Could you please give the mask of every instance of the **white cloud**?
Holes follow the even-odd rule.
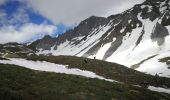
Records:
[[[37,24],[33,24],[30,20],[28,13],[26,11],[27,8],[23,6],[19,6],[19,7],[14,13],[10,14],[9,14],[3,9],[0,10],[0,25],[3,25],[0,28],[0,35],[1,39],[0,40],[0,45],[1,43],[14,42],[23,43],[27,42],[34,41],[37,39],[41,38],[45,35],[51,35],[55,33],[57,31],[56,26],[52,25],[49,25],[45,23],[45,22],[39,25]]]
[[[88,17],[93,15],[102,16],[108,16],[114,13],[122,12],[123,11],[131,7],[135,4],[143,2],[144,0],[107,0],[29,0],[28,2],[33,9],[44,16],[52,20],[55,24],[62,23],[68,25],[72,25],[81,21]]]
[[[11,23],[10,24],[21,22],[19,23],[28,23],[29,21],[29,16],[26,11],[26,8],[22,6],[20,7],[19,7],[15,13],[11,16],[13,18],[9,21],[7,21]]]
[[[1,25],[5,25],[8,26],[6,25],[17,24],[21,24],[28,23],[30,19],[29,20],[29,16],[27,12],[26,11],[27,8],[23,6],[20,6],[15,12],[11,14],[7,13],[4,9],[0,9],[0,23]]]
[[[31,40],[35,40],[38,38],[40,38],[46,34],[53,34],[56,30],[56,26],[52,25],[43,24],[39,25],[33,24],[30,20],[28,15],[25,9],[32,7],[37,13],[39,13],[49,19],[57,25],[57,24],[61,23],[65,25],[72,25],[76,24],[90,16],[94,15],[99,16],[108,16],[114,13],[118,13],[123,11],[133,6],[134,4],[139,3],[144,0],[132,1],[134,0],[118,0],[120,1],[114,0],[110,0],[106,1],[102,0],[17,0],[15,1],[19,1],[23,3],[27,3],[28,5],[23,6],[19,7],[16,12],[11,15],[10,19],[7,19],[8,15],[2,8],[0,11],[0,25],[4,25],[0,29],[0,37],[1,35],[0,43],[15,42],[23,43],[28,41]],[[0,5],[4,4],[4,3],[9,0],[0,0]],[[23,25],[18,27],[17,25],[21,25],[19,24]]]
[[[31,40],[33,41],[37,39],[37,37],[39,38],[44,37],[42,36],[49,34],[47,35],[52,35],[56,30],[56,26],[43,24],[38,25],[30,23],[28,23],[22,26],[18,29],[14,26],[6,26],[1,28],[0,31],[0,37],[1,35],[0,43],[14,42],[23,43],[27,42]]]
[[[4,24],[6,21],[6,16],[7,14],[2,10],[0,10],[0,24]]]
[[[7,0],[0,0],[0,5],[4,4],[6,1]]]

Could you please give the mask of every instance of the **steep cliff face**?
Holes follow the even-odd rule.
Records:
[[[97,17],[93,16],[83,21],[75,28],[63,34],[56,38],[55,43],[48,44],[48,49],[43,46],[39,45],[35,45],[36,48],[42,51],[38,54],[46,54],[50,53],[54,55],[68,55],[81,56],[91,58],[95,57],[98,59],[114,62],[128,66],[144,72],[148,72],[152,74],[160,73],[164,73],[164,76],[169,76],[168,71],[169,73],[168,65],[158,60],[170,56],[170,35],[169,37],[170,29],[170,0],[146,0],[144,3],[135,5],[133,8],[129,9],[122,13],[116,15],[112,15],[107,18]],[[37,44],[43,44],[41,39]],[[149,71],[147,66],[151,66]],[[159,67],[163,65],[165,67]],[[163,69],[162,71],[159,69]]]

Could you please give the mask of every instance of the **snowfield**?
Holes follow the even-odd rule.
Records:
[[[170,94],[170,89],[167,89],[159,87],[149,86],[148,88],[149,90],[159,92],[166,93]]]
[[[105,60],[109,62],[112,62],[120,64],[129,67],[130,69],[132,65],[140,64],[138,68],[136,70],[147,73],[153,75],[158,74],[161,76],[166,77],[170,77],[170,70],[168,69],[168,65],[165,64],[158,61],[164,53],[168,54],[166,57],[170,56],[170,44],[169,39],[170,41],[170,37],[168,34],[166,37],[162,38],[152,38],[152,35],[158,23],[162,22],[162,18],[156,18],[153,22],[149,19],[142,19],[141,15],[142,13],[137,14],[137,18],[141,21],[143,26],[141,27],[137,27],[130,32],[127,32],[125,36],[123,36],[122,43],[117,49],[117,50],[109,55]],[[89,34],[85,40],[81,41],[84,37],[79,37],[73,38],[73,40],[80,41],[80,43],[76,45],[70,41],[66,40],[64,43],[60,44],[57,48],[57,50],[53,50],[55,46],[50,49],[52,50],[47,50],[39,52],[39,54],[47,54],[49,53],[53,55],[65,55],[84,56],[88,58],[94,58],[102,60],[107,52],[112,46],[112,44],[119,38],[112,38],[114,39],[110,42],[104,44],[97,50],[95,54],[86,54],[93,46],[100,42],[100,38],[111,28],[112,24],[110,22],[109,24],[97,27],[96,29],[92,29],[92,30]],[[158,40],[165,39],[163,40],[163,44],[159,45],[158,41],[153,41],[155,40],[153,39]],[[123,27],[120,31],[120,33],[124,32],[127,27]],[[170,34],[170,26],[166,26],[165,28],[167,29]],[[147,59],[149,58],[153,56],[156,56],[151,59]],[[132,20],[128,20],[130,24]],[[144,61],[146,58],[147,60],[148,61]],[[135,23],[138,24],[140,23]]]
[[[67,40],[63,43],[58,46],[57,47],[56,51],[54,48],[55,46],[50,49],[52,50],[39,50],[41,51],[36,53],[39,54],[48,54],[50,53],[54,55],[72,55],[81,56],[85,53],[96,44],[100,41],[99,40],[105,32],[111,28],[111,22],[106,25],[100,26],[97,28],[92,30],[87,37],[87,39],[82,41],[80,40],[82,39],[86,36],[74,38],[73,37],[72,41],[69,41]],[[72,43],[73,39],[75,42],[75,40],[81,42],[77,45],[75,45],[73,41]]]
[[[101,76],[95,74],[95,73],[88,71],[78,69],[74,68],[69,69],[66,65],[61,65],[47,62],[43,61],[44,62],[36,61],[32,61],[23,59],[13,58],[9,60],[0,60],[0,63],[5,64],[17,65],[23,67],[28,68],[33,70],[44,71],[49,72],[62,73],[69,74],[78,75],[90,78],[97,78],[103,80],[109,81],[112,82],[116,82],[116,81],[109,79],[107,79]]]
[[[126,33],[126,36],[123,37],[123,39],[122,43],[118,49],[108,58],[107,57],[106,61],[113,62],[124,65],[128,67],[137,63],[141,61],[146,58],[158,53],[159,49],[160,50],[158,45],[157,44],[157,43],[152,41],[151,36],[153,30],[155,26],[158,21],[157,19],[152,22],[152,21],[148,19],[144,20],[141,17],[141,13],[139,13],[138,18],[143,24],[143,27],[139,27],[135,29],[133,29],[131,33]],[[136,44],[138,40],[142,33],[143,29],[146,31],[144,33],[139,44],[137,46]],[[130,34],[132,35],[129,35]]]
[[[163,53],[153,58],[146,61],[139,66],[139,68],[135,69],[142,72],[145,72],[152,75],[159,74],[159,76],[167,77],[170,78],[170,69],[167,68],[170,66],[165,63],[160,62],[159,59],[163,58],[168,57],[170,56],[170,54],[168,51],[167,53]]]

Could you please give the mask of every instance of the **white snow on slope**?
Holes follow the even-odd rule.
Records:
[[[166,52],[168,53],[163,53],[153,58],[148,60],[139,66],[140,67],[136,69],[136,70],[147,73],[152,75],[159,74],[159,76],[168,77],[170,78],[170,69],[168,69],[169,66],[165,63],[159,62],[159,59],[170,56],[170,52]]]
[[[149,19],[143,19],[141,16],[142,12],[140,13],[139,13],[137,17],[142,23],[143,27],[137,27],[140,26],[140,23],[136,23],[137,26],[136,29],[133,29],[132,32],[126,34],[123,38],[122,44],[118,47],[118,48],[110,57],[106,59],[106,61],[113,62],[130,67],[134,65],[139,63],[145,59],[154,55],[161,55],[165,53],[169,52],[170,48],[170,41],[169,43],[170,38],[169,36],[165,38],[165,43],[161,46],[158,45],[157,42],[152,40],[151,37],[157,23],[162,21],[163,15],[162,18],[158,18],[153,21]],[[111,24],[101,26],[97,28],[92,30],[87,37],[86,40],[82,41],[78,44],[73,46],[72,42],[67,41],[60,45],[59,45],[57,50],[51,49],[51,51],[47,51],[48,52],[46,53],[51,53],[54,55],[72,55],[81,56],[85,54],[91,48],[100,41],[100,37],[111,27]],[[170,74],[168,74],[169,70],[166,69],[167,65],[159,62],[157,57],[155,57],[146,62],[143,63],[140,67],[139,71],[146,72],[153,75],[157,73],[165,73],[161,75],[166,77]],[[96,57],[96,59],[102,59],[107,51],[111,46],[111,44],[116,40],[112,40],[114,41],[105,44],[100,47],[95,55],[84,55],[89,57],[87,58],[92,58]],[[72,39],[78,41],[82,39],[84,37],[80,37]],[[150,11],[153,8],[150,6],[142,6],[142,8],[148,7]],[[127,27],[123,27],[121,30],[122,34],[126,28]],[[139,38],[141,38],[141,40],[139,44],[138,45],[136,44]],[[170,26],[165,26],[168,30],[170,34]],[[144,30],[144,34],[140,37],[142,33],[140,33]],[[128,23],[131,23],[132,20],[128,20]],[[164,2],[160,5],[162,6],[166,3]],[[106,37],[109,36],[110,32]],[[147,66],[151,66],[150,68]],[[155,71],[153,74],[153,70]],[[116,26],[117,24],[113,25]],[[47,52],[45,51],[43,51],[43,52]],[[118,22],[119,23],[122,21]],[[114,27],[113,30],[115,29]],[[164,67],[159,67],[162,66]]]
[[[78,50],[81,51],[77,56],[81,56],[86,53],[89,49],[99,42],[100,37],[102,37],[104,33],[106,33],[107,30],[109,30],[111,28],[111,25],[110,24],[106,26],[103,27],[96,35],[93,35],[94,36],[88,37],[88,39],[87,40],[86,43],[82,45],[85,45],[85,46],[80,47],[80,48],[82,48],[81,50]],[[83,48],[85,49],[83,50]],[[83,51],[81,51],[82,49]],[[91,44],[93,44],[91,45]],[[82,48],[82,47],[84,47]],[[90,46],[89,45],[90,45]],[[89,46],[89,47],[88,46]],[[79,48],[79,47],[78,48]]]
[[[127,33],[126,36],[123,37],[123,39],[122,43],[119,47],[110,57],[106,59],[106,61],[118,63],[126,66],[129,67],[132,65],[136,64],[140,62],[148,57],[152,56],[156,54],[160,51],[160,47],[156,44],[158,43],[152,41],[151,36],[153,30],[155,26],[158,21],[158,19],[156,19],[153,21],[152,21],[149,19],[142,20],[141,13],[138,14],[138,19],[143,23],[143,27],[139,27],[135,29],[133,29],[131,33]],[[145,32],[139,44],[137,46],[136,44],[138,40],[141,35],[143,28],[145,31],[143,32]]]
[[[98,28],[92,30],[87,37],[86,40],[81,41],[79,44],[75,45],[73,43],[75,42],[66,41],[58,46],[56,51],[55,49],[54,51],[54,47],[52,47],[50,51],[48,50],[42,51],[37,54],[47,54],[52,53],[54,55],[72,55],[81,56],[85,53],[92,47],[99,42],[99,40],[102,36],[111,26],[111,22],[109,23],[108,24],[108,25],[99,26]],[[80,38],[76,38],[76,40],[76,41],[80,41],[83,37],[78,37]],[[75,40],[75,38],[73,39],[72,40],[72,41]]]
[[[160,7],[159,9],[162,14],[167,8],[167,6],[165,6],[166,4],[165,0],[164,2],[161,2]]]
[[[111,44],[112,43],[108,43],[106,44],[98,50],[97,55],[96,53],[96,58],[102,60],[102,59],[109,48],[110,48]],[[90,58],[90,57],[89,56],[89,58]]]
[[[33,61],[22,59],[13,58],[9,60],[0,60],[0,63],[5,64],[9,64],[16,65],[27,68],[34,70],[44,71],[49,72],[62,73],[69,74],[78,75],[91,78],[97,78],[103,80],[109,81],[112,82],[116,82],[116,81],[109,79],[107,79],[101,76],[99,76],[92,72],[78,69],[74,68],[69,69],[66,65],[61,65],[47,62],[43,61],[44,62],[37,61]]]
[[[170,43],[169,39],[170,41],[170,36],[167,36],[165,39],[165,43],[161,46],[160,47],[155,44],[155,46],[153,45],[154,43],[152,41],[144,43],[146,44],[142,46],[144,47],[144,49],[149,50],[147,51],[151,53],[150,54],[154,55],[156,54],[157,56],[153,58],[146,61],[139,66],[139,68],[135,69],[139,71],[148,73],[153,75],[158,74],[161,76],[168,77],[170,77],[170,69],[167,68],[170,66],[165,63],[159,62],[159,59],[167,57],[170,57]],[[138,52],[142,54],[141,55],[145,53],[142,52]],[[148,47],[150,47],[150,49],[145,49]]]
[[[169,34],[170,32],[170,26],[166,26],[166,29],[167,27]]]
[[[166,93],[170,94],[170,89],[167,89],[159,87],[149,86],[148,88],[149,90],[159,92]]]
[[[102,59],[107,51],[111,46],[112,42],[113,42],[117,39],[115,38],[113,38],[113,41],[102,46],[98,51],[96,55],[96,58],[102,60]],[[89,58],[90,58],[90,57],[89,56]]]
[[[121,46],[105,61],[113,62],[125,65],[130,65],[127,63],[131,63],[126,60],[130,58],[128,57],[127,57],[132,51],[135,46],[135,44],[138,38],[136,37],[139,37],[141,32],[142,32],[142,28],[136,28],[138,29],[134,29],[131,34],[130,36],[130,33],[127,33],[126,36],[123,37],[123,41]]]
[[[121,29],[120,32],[121,33],[123,33],[125,31],[126,27],[125,27]]]

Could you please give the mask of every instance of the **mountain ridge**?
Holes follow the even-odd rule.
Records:
[[[80,56],[90,58],[94,58],[117,63],[130,67],[139,63],[148,58],[151,58],[142,63],[152,60],[156,63],[160,63],[157,65],[166,66],[170,66],[159,62],[158,59],[161,59],[170,55],[169,51],[170,49],[168,39],[169,41],[170,25],[170,11],[169,13],[170,5],[170,0],[145,0],[142,4],[138,4],[122,13],[116,15],[112,15],[106,18],[93,16],[88,18],[83,21],[76,27],[74,29],[70,30],[54,39],[55,41],[54,45],[49,44],[48,50],[45,45],[39,46],[33,46],[40,51],[36,53],[39,54],[65,55]],[[149,65],[142,66],[140,65],[136,69],[144,72],[148,70],[144,67]],[[165,68],[167,75],[170,69]],[[156,72],[151,74],[161,73],[163,72],[155,71]],[[152,58],[151,57],[157,55]],[[43,39],[40,40],[43,41]],[[41,42],[38,43],[41,44]],[[147,72],[150,73],[152,72]]]

